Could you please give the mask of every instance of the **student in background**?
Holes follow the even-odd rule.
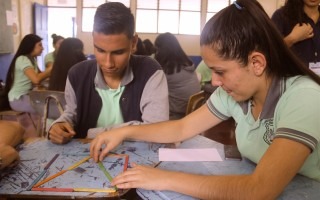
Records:
[[[133,54],[138,38],[135,33],[134,18],[129,8],[118,2],[110,2],[102,4],[98,7],[94,17],[93,38],[94,52],[96,59],[81,62],[72,67],[69,71],[65,90],[66,104],[66,109],[60,118],[55,121],[53,125],[49,128],[49,138],[52,142],[61,144],[69,142],[73,138],[91,138],[104,131],[121,126],[151,123],[168,120],[169,116],[168,93],[168,89],[165,75],[159,64],[153,59],[147,56],[137,56]]]
[[[277,199],[297,173],[320,182],[319,154],[320,150],[320,77],[306,68],[287,46],[271,20],[258,1],[248,0],[237,0],[231,5],[223,9],[207,22],[200,36],[201,54],[206,64],[210,67],[215,85],[219,86],[211,96],[205,105],[180,120],[137,126],[130,126],[112,130],[102,133],[93,140],[90,147],[91,155],[95,161],[102,160],[108,153],[125,139],[134,139],[152,142],[169,143],[178,142],[195,136],[231,117],[235,119],[237,124],[236,133],[237,145],[242,156],[258,164],[251,174],[203,175],[191,174],[148,167],[135,164],[131,164],[131,168],[114,178],[111,184],[119,189],[138,188],[150,190],[169,190],[193,196],[199,199]]]
[[[287,0],[284,6],[275,11],[272,17],[273,22],[275,23],[279,30],[282,34],[287,45],[292,48],[298,57],[304,62],[306,66],[310,68],[314,67],[318,67],[319,71],[318,72],[320,76],[320,22],[319,18],[320,8],[319,6],[320,0]]]
[[[74,65],[82,61],[86,60],[86,58],[83,52],[84,48],[83,42],[80,39],[76,38],[65,38],[61,44],[58,52],[55,59],[52,70],[49,82],[49,86],[48,89],[51,90],[60,91],[64,91],[65,89],[66,81],[69,69]]]
[[[192,95],[199,92],[201,88],[200,87],[196,72],[195,71],[195,67],[193,63],[186,54],[181,47],[178,41],[174,35],[170,33],[162,33],[164,34],[159,34],[155,40],[155,46],[157,50],[155,54],[155,59],[159,62],[165,73],[167,79],[169,91],[170,119],[179,119],[185,116],[186,109],[189,98]]]
[[[56,57],[61,44],[64,39],[65,38],[59,35],[53,34],[51,36],[53,40],[53,43],[54,51],[49,53],[45,56],[45,66],[46,68],[51,67],[52,67]]]
[[[9,68],[7,75],[6,81],[5,90],[8,94],[10,106],[13,110],[27,112],[31,113],[35,113],[35,111],[31,105],[30,98],[28,94],[30,90],[32,90],[35,85],[40,85],[41,81],[49,77],[51,72],[52,67],[47,68],[45,71],[41,72],[37,64],[36,57],[40,55],[43,50],[42,43],[42,39],[38,35],[32,34],[27,34],[22,40],[15,55],[14,56]]]
[[[136,55],[146,55],[146,51],[143,43],[142,42],[141,38],[138,37],[138,39],[134,53]]]
[[[153,43],[152,43],[150,39],[146,39],[141,42],[145,45],[144,46],[146,51],[146,55],[150,56],[154,56],[155,52],[156,52],[156,48],[155,48]]]
[[[198,64],[197,68],[196,66],[196,71],[198,75],[199,78],[200,76],[200,82],[201,86],[205,86],[203,85],[210,83],[211,85],[211,73],[212,73],[210,69],[208,67],[203,60]]]
[[[16,151],[14,147],[19,144],[22,140],[23,135],[24,133],[24,129],[16,122],[0,120],[0,171],[5,168],[8,167],[12,167],[16,165],[14,164],[17,164],[19,160],[19,155],[17,151]]]

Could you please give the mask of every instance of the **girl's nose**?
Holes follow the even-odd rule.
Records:
[[[211,83],[213,86],[221,86],[222,84],[222,82],[221,81],[216,79],[216,80],[212,78]]]

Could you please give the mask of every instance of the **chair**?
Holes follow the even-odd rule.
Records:
[[[213,140],[221,143],[227,145],[236,145],[235,136],[235,122],[233,118],[230,118],[229,120],[223,121],[219,124],[207,130],[200,134],[202,135]],[[207,99],[210,97],[211,93],[203,90],[191,96],[190,97],[187,106],[186,115],[189,114],[197,109],[206,103]]]
[[[203,105],[206,101],[208,97],[208,93],[207,95],[206,92],[202,90],[202,91],[199,92],[190,96],[188,102],[186,111],[186,115],[187,115],[194,111]]]
[[[20,111],[16,111],[11,109],[9,104],[8,97],[2,87],[0,90],[0,120],[14,120],[19,121],[19,117],[21,117],[24,115],[25,115],[31,120],[33,128],[36,129],[36,126],[30,114],[30,113]]]
[[[36,130],[36,125],[32,119],[31,115],[29,114],[31,113],[26,112],[10,110],[3,110],[5,111],[0,111],[0,120],[12,120],[13,117],[15,119],[13,120],[19,121],[18,119],[20,116],[27,115],[27,116],[31,121],[34,129],[35,128]]]
[[[46,137],[47,135],[46,131],[47,121],[48,118],[52,119],[56,119],[62,114],[65,107],[66,103],[64,96],[64,92],[59,91],[43,90],[34,90],[29,93],[31,101],[31,103],[34,108],[40,116],[39,129],[37,130],[40,137]]]

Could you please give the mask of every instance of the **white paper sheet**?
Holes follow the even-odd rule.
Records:
[[[164,148],[160,148],[159,151],[159,161],[198,161],[222,161],[222,159],[217,150],[218,149],[213,148],[193,149],[176,149]]]

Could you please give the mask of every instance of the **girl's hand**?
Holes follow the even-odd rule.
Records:
[[[121,137],[121,134],[116,131],[108,131],[100,134],[93,140],[92,141],[90,147],[90,155],[94,160],[95,162],[102,161],[104,158],[109,152],[110,151],[119,145],[124,139],[125,138]],[[105,146],[103,150],[102,147],[102,146]]]
[[[143,166],[133,163],[131,164],[132,168],[128,168],[128,170],[119,175],[113,179],[112,184],[112,185],[122,189],[135,188],[140,188],[148,190],[164,190],[169,187],[168,186],[168,181],[170,176],[173,172],[166,171],[151,167],[147,166]]]

